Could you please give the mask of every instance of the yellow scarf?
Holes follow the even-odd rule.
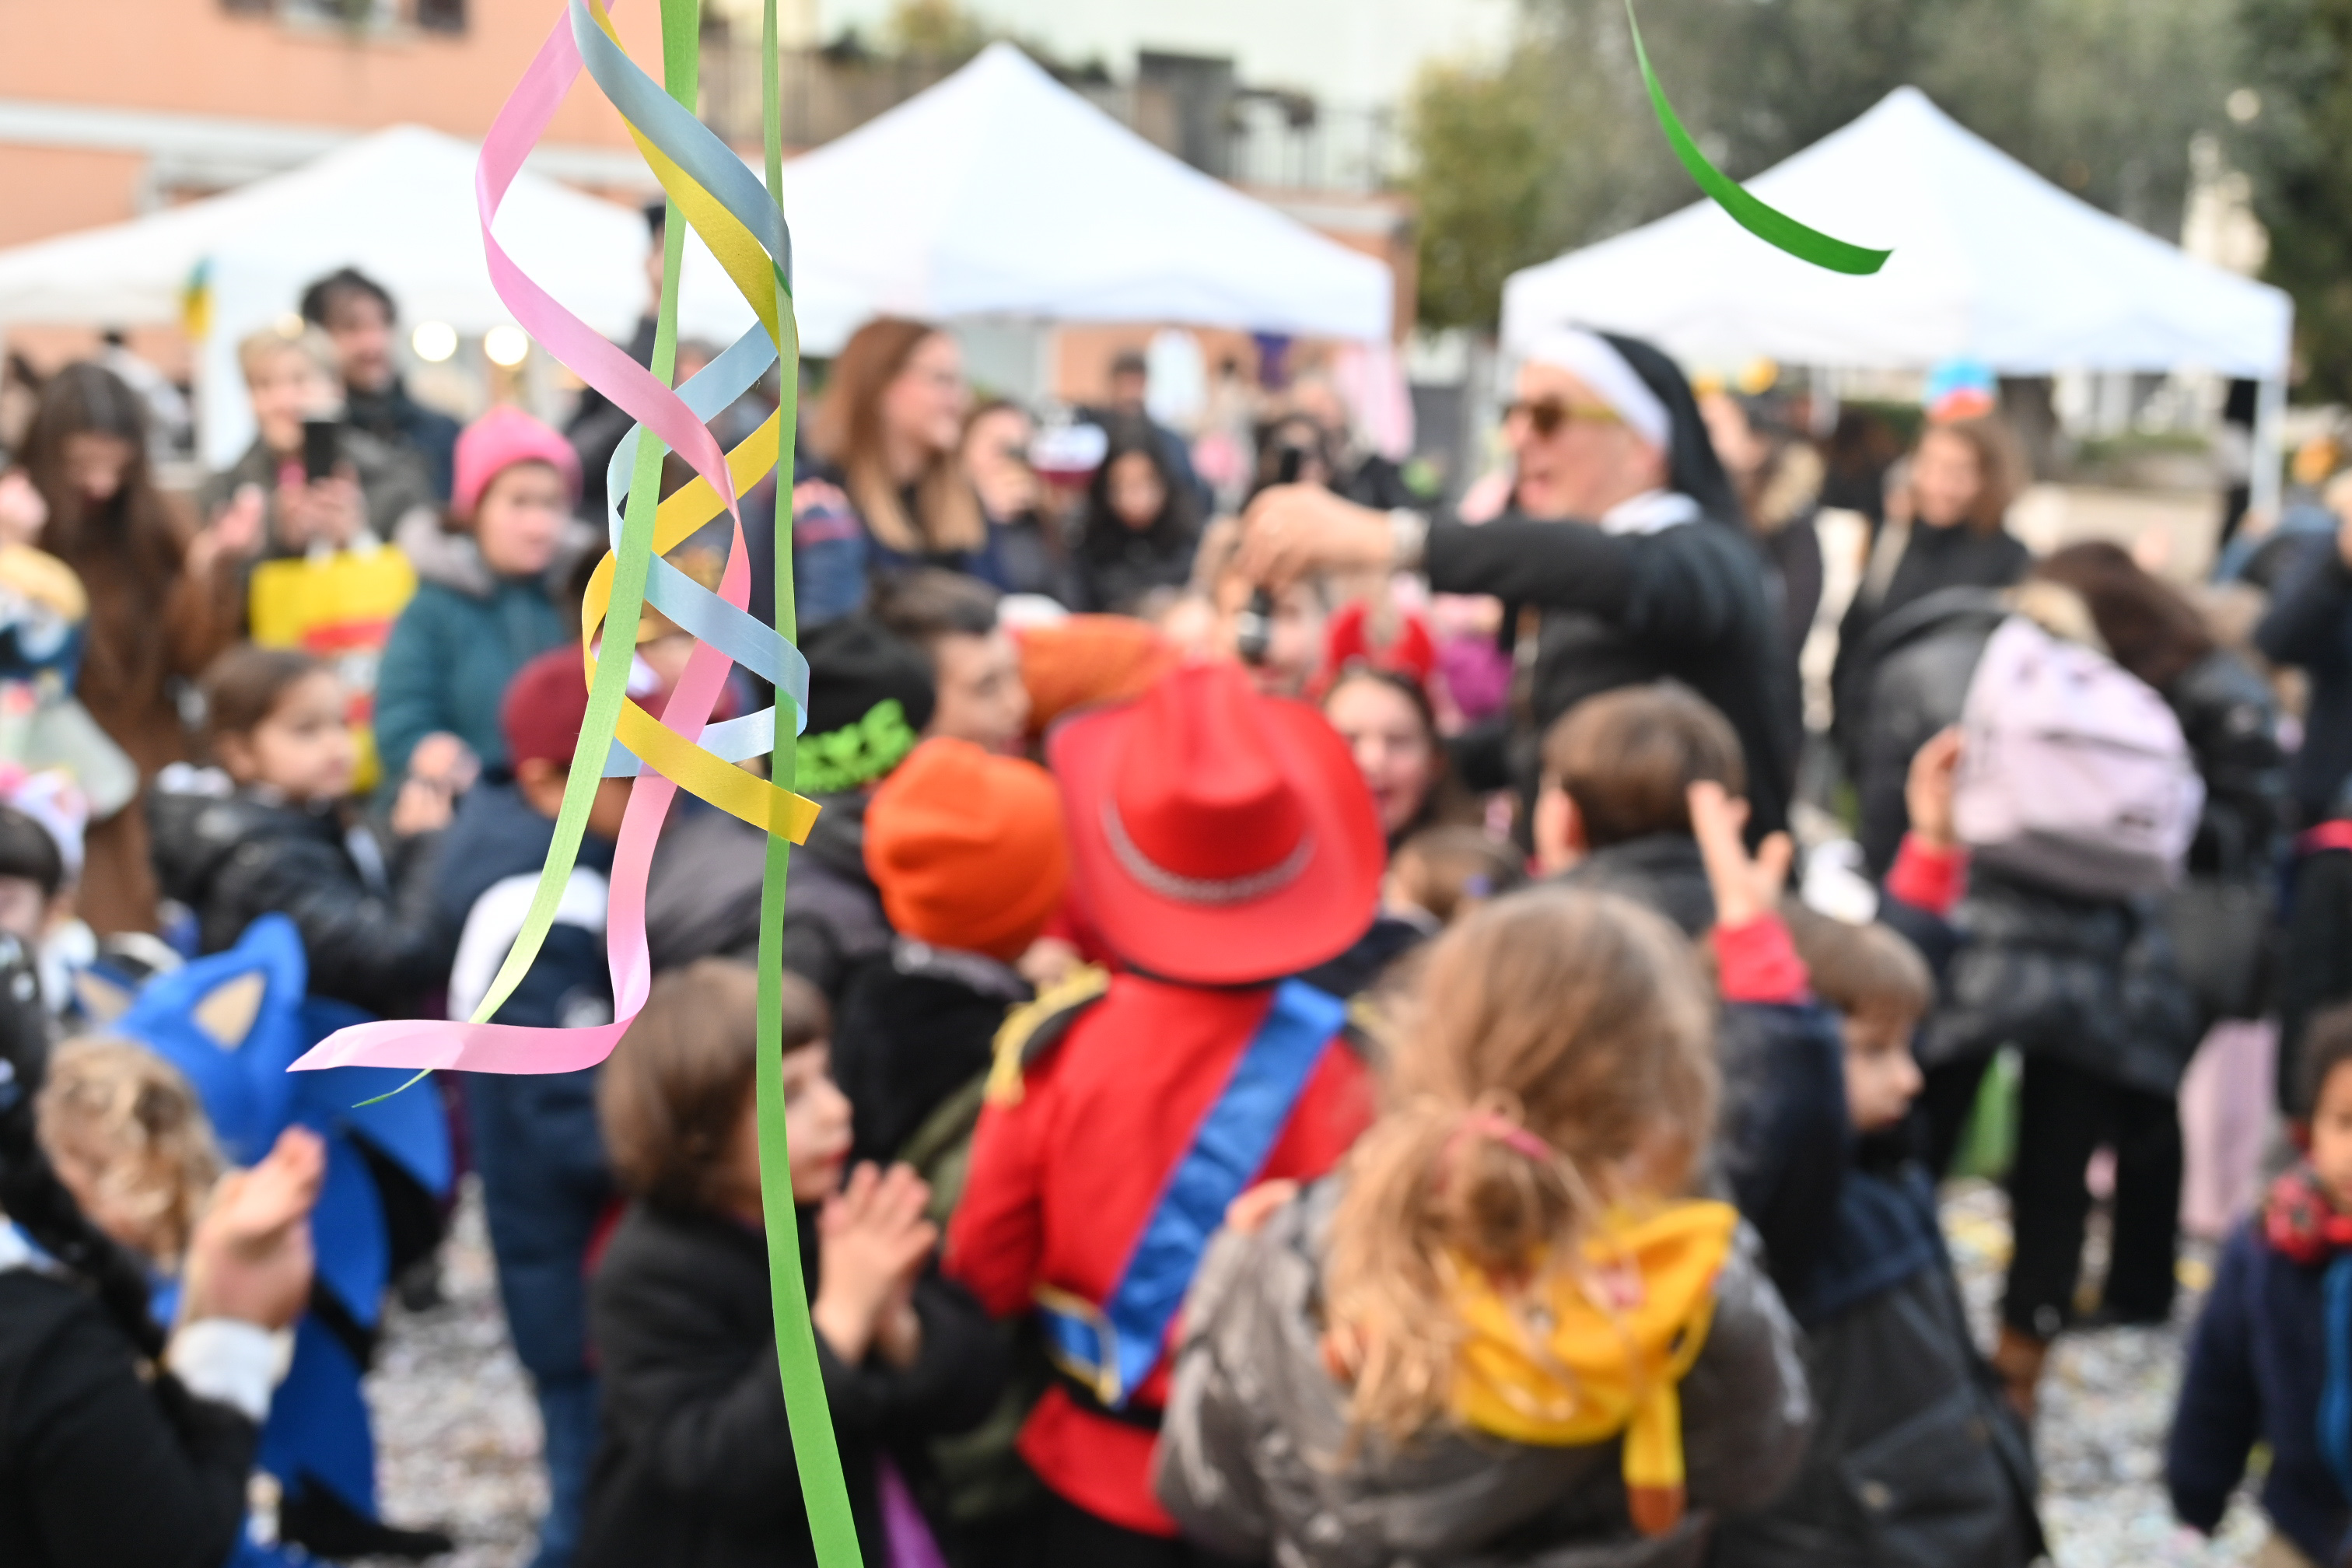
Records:
[[[1716,1279],[1728,1254],[1738,1218],[1735,1209],[1717,1201],[1677,1203],[1637,1218],[1613,1211],[1582,1244],[1582,1267],[1574,1269],[1536,1268],[1536,1283],[1522,1289],[1499,1289],[1485,1272],[1456,1258],[1451,1302],[1468,1332],[1455,1371],[1452,1400],[1455,1416],[1472,1428],[1529,1446],[1591,1445],[1623,1433],[1623,1473],[1633,1522],[1645,1535],[1663,1535],[1679,1521],[1685,1503],[1679,1382],[1697,1357],[1711,1323]]]

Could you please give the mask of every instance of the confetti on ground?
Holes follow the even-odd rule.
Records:
[[[398,1524],[439,1524],[461,1542],[447,1568],[520,1568],[530,1561],[533,1521],[545,1496],[536,1458],[540,1429],[528,1383],[506,1339],[475,1184],[469,1177],[445,1257],[443,1303],[421,1313],[393,1307],[367,1392],[375,1414],[385,1515]],[[2179,1373],[2180,1350],[2210,1276],[2210,1249],[2192,1244],[2183,1249],[2182,1296],[2170,1326],[2068,1335],[2052,1355],[2037,1440],[2044,1479],[2043,1515],[2058,1568],[2235,1568],[2252,1555],[2268,1528],[2251,1500],[2235,1504],[2218,1541],[2208,1542],[2174,1523],[2161,1483],[2162,1449]],[[1947,1191],[1944,1220],[1981,1343],[1990,1344],[2009,1238],[2005,1198],[1985,1183],[1958,1183]],[[2088,1271],[2103,1268],[2104,1238],[2095,1225]]]
[[[2171,1514],[2162,1479],[2163,1455],[2186,1340],[2211,1277],[2210,1247],[2188,1241],[2179,1271],[2182,1286],[2171,1323],[2160,1328],[2114,1329],[2061,1336],[2045,1373],[2035,1442],[2042,1473],[2042,1517],[2057,1568],[2232,1568],[2249,1560],[2267,1531],[2266,1521],[2248,1497],[2234,1504],[2217,1540],[2210,1542],[2180,1527]],[[1987,1182],[1962,1182],[1946,1189],[1944,1222],[1980,1344],[1990,1346],[1996,1332],[1998,1302],[2010,1245],[2006,1198]],[[2105,1268],[2104,1220],[2095,1215],[2084,1274],[2095,1279]]]

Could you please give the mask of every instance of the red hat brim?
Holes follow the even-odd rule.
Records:
[[[1225,985],[1270,982],[1315,967],[1345,952],[1370,925],[1385,869],[1386,849],[1375,806],[1345,742],[1317,710],[1295,700],[1264,699],[1266,733],[1279,767],[1298,794],[1315,845],[1303,874],[1271,894],[1244,903],[1207,906],[1171,899],[1144,887],[1120,866],[1106,830],[1102,803],[1112,794],[1115,762],[1141,710],[1137,702],[1085,710],[1056,725],[1048,740],[1049,761],[1063,794],[1076,891],[1102,938],[1119,957],[1155,976],[1193,984]]]

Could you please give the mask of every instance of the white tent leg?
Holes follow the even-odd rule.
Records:
[[[2258,385],[2256,414],[2252,437],[2249,513],[2267,524],[2277,520],[2281,500],[2284,432],[2286,390],[2284,377],[2264,378]]]

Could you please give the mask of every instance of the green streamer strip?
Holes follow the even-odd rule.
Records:
[[[1892,252],[1857,247],[1808,226],[1759,199],[1717,169],[1698,148],[1676,115],[1649,62],[1633,12],[1633,0],[1626,0],[1627,16],[1639,64],[1653,107],[1670,145],[1696,184],[1744,228],[1771,245],[1811,264],[1843,274],[1864,276],[1877,273]]]
[[[791,841],[772,832],[765,849],[758,947],[756,1113],[763,1208],[778,1366],[804,1504],[819,1568],[858,1568],[861,1557],[820,1367],[799,1247],[782,1072],[782,939]],[[797,325],[788,288],[779,268],[776,318],[782,340],[779,346],[780,440],[776,468],[773,555],[776,627],[793,647],[798,643],[790,537],[799,367]],[[763,138],[767,191],[781,214],[782,205],[778,0],[764,0],[761,41]],[[770,767],[772,781],[789,790],[794,786],[796,750],[793,738],[779,725]],[[667,26],[673,0],[664,0],[666,60],[669,47]],[[699,0],[686,0],[678,8],[690,13]]]

